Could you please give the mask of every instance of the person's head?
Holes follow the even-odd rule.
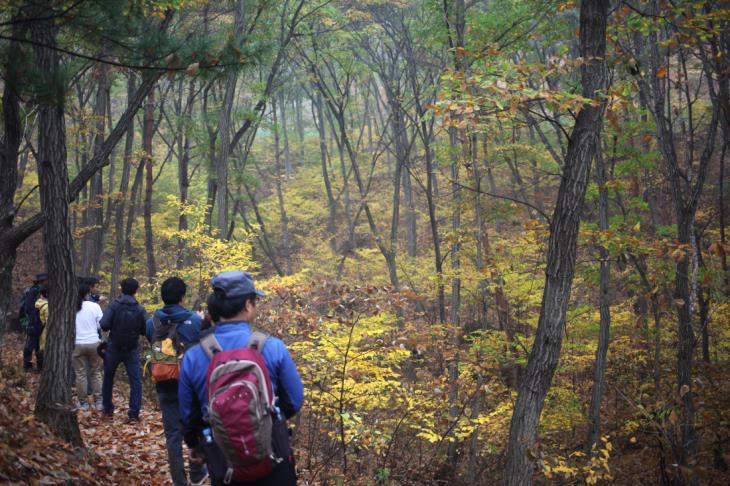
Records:
[[[122,294],[131,296],[135,295],[139,287],[139,282],[135,279],[130,277],[125,279],[120,283],[120,287]]]
[[[36,275],[34,280],[33,283],[42,287],[46,285],[48,281],[48,277],[47,273],[43,272]]]
[[[180,304],[183,300],[186,293],[186,285],[183,280],[178,277],[170,277],[163,282],[160,291],[163,302],[167,305]]]
[[[47,299],[49,294],[49,287],[46,285],[44,285],[40,290],[39,292],[41,297]]]
[[[204,321],[201,325],[201,330],[206,329],[211,326],[216,322],[220,320],[220,315],[218,309],[216,295],[212,293],[207,297],[206,304]]]
[[[77,312],[81,310],[83,306],[83,302],[87,299],[90,293],[90,286],[86,283],[81,283],[78,287],[77,300],[76,302]]]
[[[264,297],[264,293],[255,288],[253,279],[248,272],[238,271],[221,272],[212,279],[211,286],[213,287],[214,307],[217,311],[220,321],[232,321],[241,320],[249,322],[253,322],[256,316],[256,302],[258,297]]]
[[[98,294],[99,290],[98,287],[100,283],[100,279],[96,277],[89,277],[84,279],[83,283],[87,284],[89,286],[90,290],[90,294],[94,295]]]

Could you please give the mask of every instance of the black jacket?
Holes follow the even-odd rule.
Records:
[[[124,341],[127,341],[130,336],[134,338],[134,346],[124,346],[130,349],[136,349],[136,340],[140,335],[145,335],[146,329],[147,313],[143,307],[139,304],[133,296],[123,295],[111,302],[104,312],[100,324],[101,329],[105,331],[110,331],[109,345],[116,348]]]
[[[35,307],[35,304],[40,294],[40,285],[35,284],[26,291],[23,297],[23,304],[21,310],[20,316],[26,315],[28,319],[28,325],[26,331],[28,335],[39,336],[42,332],[42,323],[41,323],[38,311]]]

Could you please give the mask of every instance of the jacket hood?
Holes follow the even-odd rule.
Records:
[[[39,297],[37,301],[35,303],[35,308],[40,310],[40,309],[48,304],[48,302],[45,298],[41,297]]]
[[[156,310],[154,314],[160,321],[163,325],[172,322],[179,323],[191,318],[194,314],[193,312],[176,303],[172,305],[167,305],[161,309]]]
[[[115,301],[119,304],[126,305],[137,305],[138,303],[134,297],[129,295],[124,294],[119,297]]]

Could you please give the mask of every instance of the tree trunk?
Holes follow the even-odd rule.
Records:
[[[283,150],[285,171],[287,180],[291,178],[293,174],[293,165],[292,163],[289,145],[288,130],[286,114],[286,99],[282,91],[279,92],[279,106],[281,117],[281,134],[283,138]]]
[[[601,430],[601,416],[600,412],[605,383],[604,375],[607,363],[607,356],[610,338],[610,298],[609,294],[610,276],[610,267],[608,250],[604,246],[600,246],[599,306],[600,318],[599,337],[594,368],[594,380],[588,416],[588,438],[586,446],[587,452],[591,453],[595,444],[599,442]],[[606,232],[609,228],[608,193],[606,166],[599,146],[596,152],[596,179],[599,189],[599,228],[601,232]]]
[[[18,91],[20,81],[21,49],[18,41],[10,41],[4,73],[4,87],[2,99],[2,111],[4,131],[0,148],[0,215],[0,234],[5,234],[12,227],[15,217],[14,197],[21,180],[18,171],[19,150],[23,132],[23,126],[20,114],[20,99]],[[5,331],[8,327],[8,316],[11,303],[12,287],[12,274],[16,258],[16,246],[12,244],[4,245],[5,241],[0,239],[0,300],[0,353],[4,349],[3,342]],[[12,16],[12,29],[13,37],[20,40],[25,34],[25,24],[17,22],[21,16],[17,13]],[[2,365],[2,355],[0,354],[0,366]]]
[[[90,185],[90,196],[91,204],[89,221],[92,229],[88,232],[90,248],[90,268],[85,270],[85,275],[98,272],[103,246],[104,202],[103,177],[103,169],[99,169],[92,178]],[[94,109],[94,114],[96,122],[96,132],[94,136],[94,156],[102,151],[105,135],[105,121],[107,114],[111,107],[107,105],[109,93],[109,69],[107,64],[101,64],[98,69],[99,73],[98,84]]]
[[[325,186],[328,204],[328,231],[331,236],[330,245],[334,251],[336,248],[336,202],[333,193],[330,179],[328,171],[328,156],[325,129],[325,122],[322,111],[322,106],[321,93],[317,92],[316,100],[312,99],[313,109],[313,117],[318,131],[321,162],[323,179]]]
[[[72,410],[71,381],[71,359],[75,338],[75,315],[76,285],[68,211],[69,187],[66,159],[66,142],[64,120],[64,87],[61,83],[58,51],[55,50],[57,30],[51,19],[35,22],[31,28],[38,74],[46,78],[44,85],[50,90],[49,96],[40,98],[38,114],[39,120],[37,153],[41,206],[44,217],[44,254],[48,267],[50,292],[46,354],[36,402],[35,413],[36,417],[50,426],[54,433],[75,445],[83,445],[76,415]],[[54,11],[52,2],[40,2],[33,10],[33,16],[40,18]]]
[[[220,112],[218,127],[218,137],[220,141],[220,148],[216,164],[216,181],[217,191],[216,200],[218,220],[217,225],[219,238],[225,239],[228,231],[228,159],[231,149],[230,136],[231,114],[238,75],[237,71],[233,70],[226,77],[225,89]],[[233,42],[237,42],[242,35],[245,11],[245,0],[239,0],[236,4],[235,8]]]
[[[602,120],[603,106],[603,102],[599,106],[585,105],[578,115],[571,135],[550,229],[545,283],[537,331],[511,420],[505,476],[505,484],[512,486],[532,484],[534,465],[528,454],[536,442],[540,414],[559,358],[574,271],[579,221],[587,185],[591,161],[595,154]],[[608,85],[605,61],[606,31],[609,1],[605,0],[583,0],[580,9],[580,54],[587,62],[581,67],[583,97],[594,99]]]
[[[145,184],[144,207],[143,215],[144,217],[145,245],[147,266],[147,275],[151,282],[156,276],[156,265],[154,251],[154,245],[152,229],[152,206],[153,184],[153,142],[155,119],[154,120],[155,100],[153,91],[148,98],[145,113],[143,128],[143,142],[144,159],[142,163],[145,167]]]
[[[131,160],[134,141],[134,124],[132,119],[129,125],[125,142],[122,171],[119,189],[119,198],[115,203],[114,213],[115,225],[115,240],[113,261],[111,273],[110,297],[116,296],[118,291],[119,278],[119,274],[121,266],[124,244],[124,219],[126,204],[129,199],[128,191],[131,168]],[[134,77],[131,73],[128,78],[128,85],[127,89],[128,99],[131,99],[135,89],[135,82]]]
[[[302,90],[298,89],[296,93],[295,104],[296,126],[299,144],[299,163],[304,164],[305,152],[304,127],[302,113]]]
[[[289,240],[288,219],[285,207],[282,186],[282,179],[284,176],[281,165],[281,152],[279,130],[280,128],[277,123],[277,106],[276,99],[272,99],[272,106],[271,104],[274,136],[275,186],[280,217],[280,228],[282,235],[282,244],[287,275],[292,274],[292,269]]]

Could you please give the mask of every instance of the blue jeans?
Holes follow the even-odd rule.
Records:
[[[112,393],[115,373],[118,366],[123,362],[129,379],[130,393],[128,416],[131,418],[138,418],[141,407],[142,394],[140,361],[138,350],[123,351],[115,348],[111,343],[107,350],[104,361],[104,374],[102,390],[102,395],[104,412],[108,414],[113,413],[114,409],[112,401]]]
[[[162,415],[171,478],[174,486],[185,486],[188,484],[185,471],[185,463],[183,453],[183,429],[179,407],[178,395],[176,391],[157,391],[159,404]],[[191,482],[200,482],[207,473],[205,466],[202,464],[197,466],[191,463],[190,466],[190,478]]]

